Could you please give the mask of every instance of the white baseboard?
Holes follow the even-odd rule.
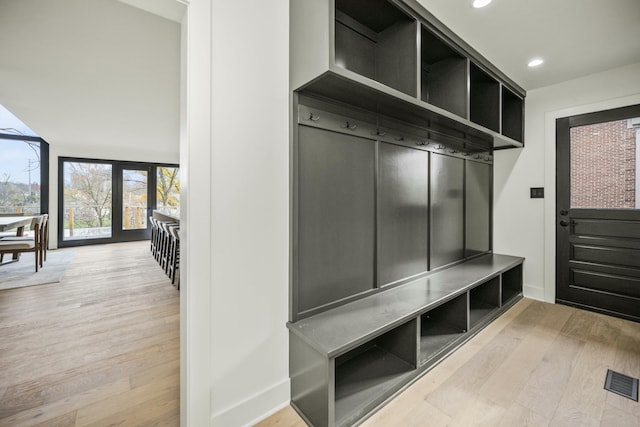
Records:
[[[211,427],[238,427],[242,426],[246,427],[251,426],[273,414],[288,405],[290,400],[290,381],[287,377],[279,383],[233,406],[213,414],[211,420]]]
[[[545,301],[545,295],[544,288],[540,287],[536,287],[528,285],[524,285],[523,288],[523,295],[528,298],[533,299],[540,301]]]

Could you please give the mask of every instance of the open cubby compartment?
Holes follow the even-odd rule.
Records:
[[[497,309],[500,307],[500,276],[497,276],[477,286],[469,291],[469,329],[473,328]]]
[[[417,365],[417,321],[415,318],[371,340],[340,356],[335,359],[335,426],[349,425],[373,409],[401,387],[414,376]]]
[[[470,120],[475,123],[497,132],[500,132],[500,83],[475,64],[471,63],[470,68]]]
[[[502,273],[502,294],[501,298],[502,304],[504,304],[516,296],[522,294],[523,288],[522,263]]]
[[[467,59],[446,43],[426,27],[422,25],[421,34],[421,55],[420,59],[421,81],[421,99],[424,101],[455,114],[463,118],[467,118]]]
[[[437,356],[451,344],[457,340],[467,332],[467,293],[464,293],[421,315],[420,320],[420,362],[423,364]]]
[[[502,134],[519,142],[523,142],[523,108],[524,102],[522,98],[511,91],[506,87],[502,85]]]
[[[335,0],[335,64],[412,96],[416,97],[417,83],[417,40],[416,31],[417,21],[386,0]]]

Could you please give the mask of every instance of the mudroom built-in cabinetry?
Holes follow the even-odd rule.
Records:
[[[483,328],[521,298],[523,258],[492,253],[493,153],[496,149],[523,148],[524,91],[412,0],[292,0],[290,4],[291,82],[291,268],[289,316],[291,403],[310,426],[344,426],[357,424]]]

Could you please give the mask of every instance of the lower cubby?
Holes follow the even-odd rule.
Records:
[[[516,296],[522,294],[523,291],[522,286],[523,281],[522,278],[522,264],[521,264],[503,273],[502,274],[502,295],[501,300],[503,305],[504,304]]]
[[[420,316],[420,361],[421,365],[436,357],[450,345],[462,337],[467,331],[467,294],[465,293],[425,313]]]
[[[417,325],[416,321],[412,320],[340,356],[335,359],[335,426],[350,425],[355,421],[374,408],[396,391],[412,377],[417,366],[416,353],[416,345]]]
[[[357,425],[395,395],[426,373],[458,347],[471,338],[522,297],[522,258],[490,254],[453,266],[406,284],[389,288],[381,292],[288,324],[289,334],[289,366],[291,382],[291,403],[308,425],[316,427],[336,427]]]
[[[473,328],[483,320],[489,316],[492,312],[500,307],[500,276],[497,276],[470,290],[469,295],[469,329]]]

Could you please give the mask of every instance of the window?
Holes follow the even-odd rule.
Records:
[[[0,104],[0,213],[18,213],[35,214],[48,212],[48,144],[4,107]]]

